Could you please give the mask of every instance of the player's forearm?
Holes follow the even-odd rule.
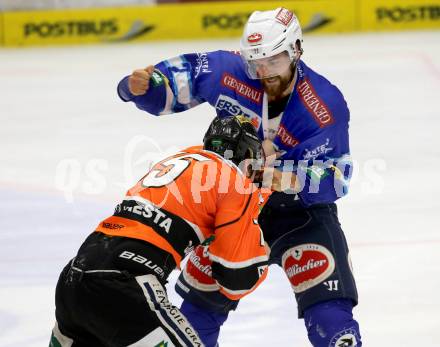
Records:
[[[296,188],[297,182],[297,177],[295,173],[291,171],[282,171],[275,168],[265,168],[263,176],[263,187],[269,189],[273,191],[284,192],[289,192],[296,191],[297,187]]]
[[[296,174],[291,171],[282,171],[276,168],[276,163],[280,156],[280,154],[275,147],[274,143],[271,141],[266,139],[262,143],[266,159],[266,166],[264,170],[263,179],[263,187],[267,189],[271,189],[272,191],[285,192],[295,190],[295,184],[297,183]]]

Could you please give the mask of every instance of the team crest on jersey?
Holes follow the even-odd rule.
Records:
[[[299,293],[315,286],[329,277],[333,272],[335,268],[335,264],[334,257],[328,249],[318,244],[303,244],[292,248],[285,252],[282,257],[282,266],[292,286],[295,293]]]
[[[312,85],[306,78],[298,84],[297,89],[299,96],[301,100],[304,105],[312,115],[317,122],[321,128],[330,125],[334,122],[333,116],[328,107],[319,97]]]

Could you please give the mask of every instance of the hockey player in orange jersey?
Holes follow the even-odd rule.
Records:
[[[50,346],[109,346],[113,347],[132,346],[143,347],[160,345],[177,346],[204,346],[199,336],[180,311],[168,301],[164,286],[171,271],[180,267],[181,260],[196,247],[195,257],[203,253],[210,266],[205,268],[213,286],[229,299],[237,300],[253,291],[267,276],[267,250],[257,219],[264,199],[256,183],[261,183],[264,155],[260,141],[252,125],[242,117],[214,118],[205,136],[203,147],[191,147],[159,162],[129,191],[123,201],[117,205],[113,215],[101,222],[93,233],[83,243],[76,256],[62,271],[56,288],[56,324],[53,330]]]

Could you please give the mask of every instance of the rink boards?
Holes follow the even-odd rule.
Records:
[[[440,1],[435,0],[306,0],[304,1],[260,1],[257,6],[253,1],[172,4],[110,8],[41,10],[4,12],[0,14],[0,45],[10,47],[34,45],[60,45],[95,43],[110,43],[132,41],[138,42],[160,40],[231,38],[240,36],[243,26],[251,12],[257,9],[261,10],[272,9],[278,6],[284,6],[294,11],[300,20],[305,33],[337,33],[361,31],[381,31],[427,29],[440,28]]]

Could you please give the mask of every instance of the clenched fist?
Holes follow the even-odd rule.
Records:
[[[263,178],[263,182],[262,186],[271,189],[271,190],[281,192],[289,190],[294,190],[299,188],[295,185],[300,183],[296,179],[296,175],[292,172],[283,172],[276,168],[272,167],[275,163],[276,159],[278,159],[280,155],[276,150],[272,141],[265,139],[262,143],[266,158],[266,166],[264,170]]]
[[[148,91],[150,78],[154,71],[154,66],[151,65],[143,69],[138,69],[134,71],[129,77],[128,82],[128,86],[131,93],[136,96],[143,95]]]

